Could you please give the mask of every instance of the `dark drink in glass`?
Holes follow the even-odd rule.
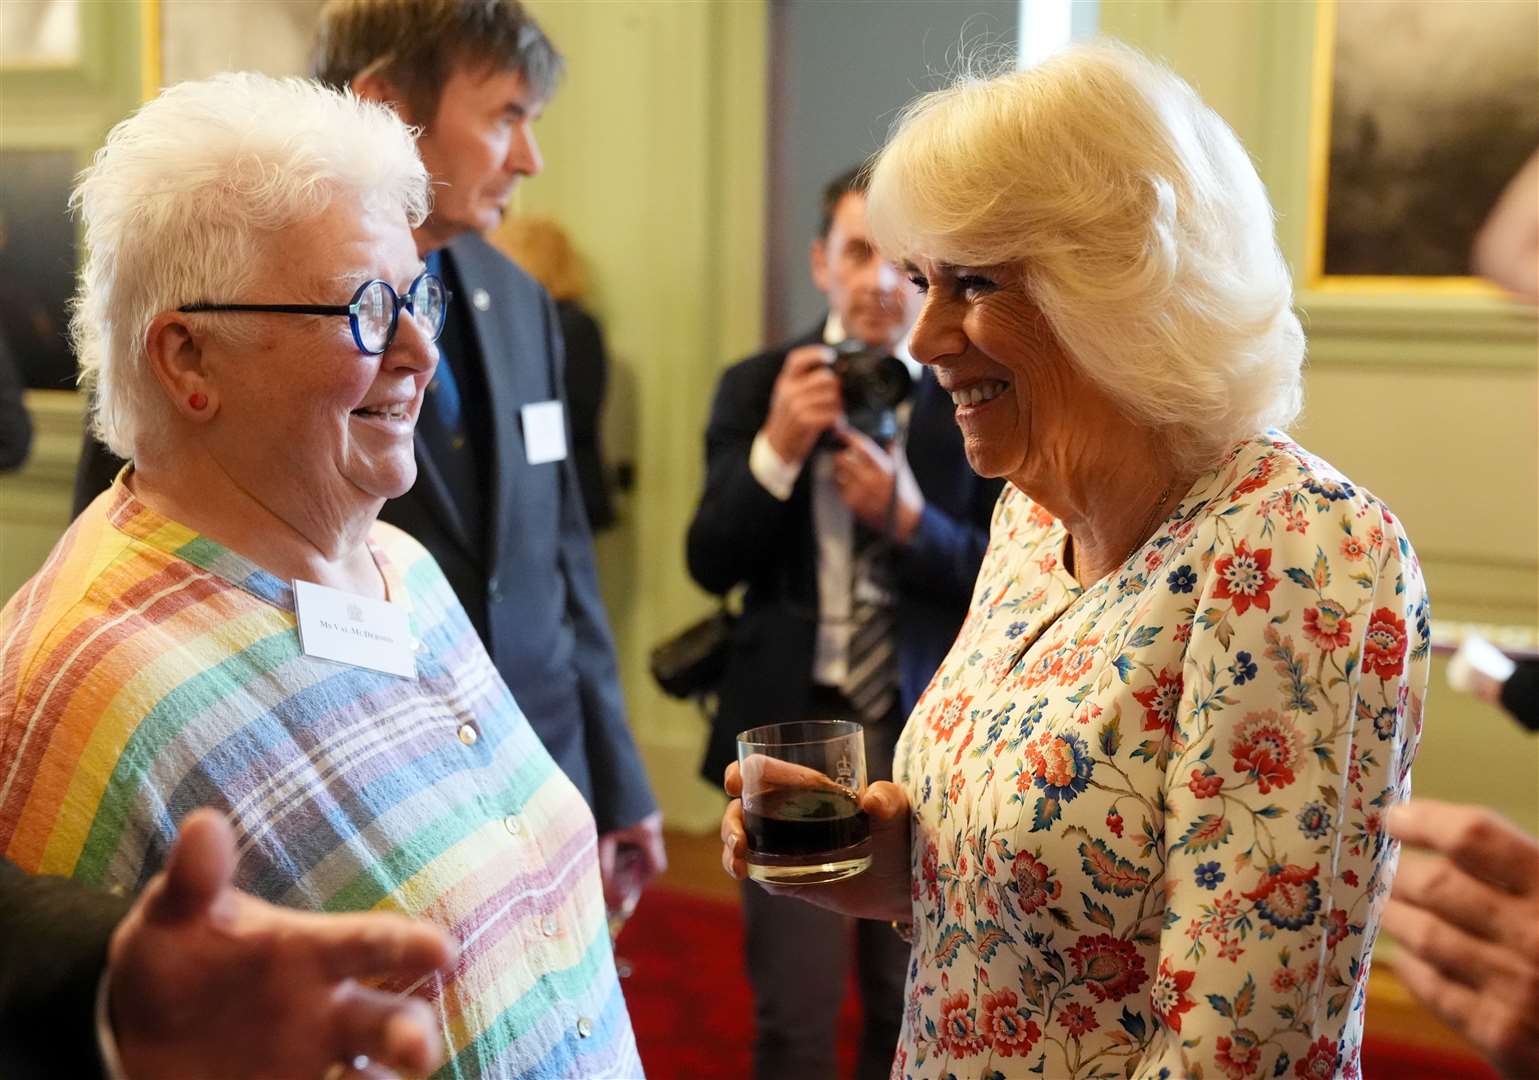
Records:
[[[741,733],[738,738],[750,878],[781,884],[811,884],[835,881],[863,872],[871,863],[870,823],[858,804],[866,782],[862,728],[848,720],[770,725]]]

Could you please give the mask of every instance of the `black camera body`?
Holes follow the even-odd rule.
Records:
[[[845,415],[850,426],[882,445],[890,443],[897,433],[896,408],[913,393],[914,381],[904,362],[883,350],[873,349],[856,339],[848,339],[835,347],[835,357],[832,368],[839,381]],[[838,440],[826,433],[823,444],[838,446]]]

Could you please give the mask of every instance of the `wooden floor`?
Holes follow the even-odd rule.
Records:
[[[1466,1041],[1415,1002],[1387,965],[1380,963],[1371,970],[1369,984],[1368,1031],[1374,1035],[1446,1052],[1475,1054]],[[669,830],[666,836],[669,867],[656,883],[663,888],[733,904],[739,903],[739,884],[728,876],[720,864],[721,844],[716,834],[688,834]]]

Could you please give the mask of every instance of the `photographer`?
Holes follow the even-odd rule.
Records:
[[[688,534],[688,562],[693,579],[715,594],[747,585],[702,772],[714,784],[735,757],[735,733],[756,725],[800,719],[855,719],[865,724],[869,778],[889,778],[894,744],[906,716],[952,643],[969,601],[1000,483],[980,479],[967,464],[951,401],[929,372],[914,376],[897,354],[916,313],[916,291],[875,252],[866,229],[864,178],[853,170],[830,183],[823,195],[821,228],[811,247],[811,272],[831,311],[823,325],[793,341],[736,363],[721,378],[706,435],[707,483]],[[756,1001],[755,1075],[761,1079],[833,1077],[836,1020],[846,983],[850,919],[745,885],[743,895],[749,977]],[[885,923],[860,922],[855,931],[864,1022],[857,1076],[886,1078],[896,1045],[908,948]]]

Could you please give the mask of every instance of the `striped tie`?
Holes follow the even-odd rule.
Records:
[[[896,702],[897,668],[893,637],[895,623],[891,566],[886,545],[875,532],[857,524],[855,540],[851,632],[847,655],[847,675],[840,687],[841,692],[866,722],[880,722],[888,716]]]

